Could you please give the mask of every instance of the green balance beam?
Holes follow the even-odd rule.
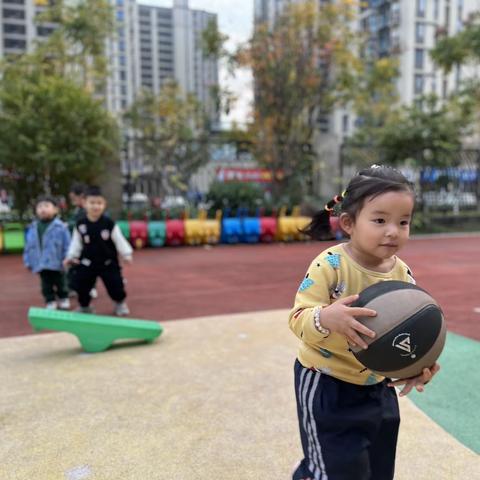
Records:
[[[152,343],[163,331],[163,327],[156,322],[132,319],[120,319],[116,317],[104,316],[64,311],[49,310],[41,308],[30,307],[27,318],[35,331],[50,330],[67,332],[76,335],[85,351],[91,353],[103,351],[110,347],[115,340],[122,339],[137,339]]]

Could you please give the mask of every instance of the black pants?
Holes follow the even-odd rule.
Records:
[[[77,265],[74,265],[70,266],[67,272],[67,281],[68,289],[71,291],[75,291],[76,287],[75,279],[76,275],[76,270],[77,272],[78,267]]]
[[[114,264],[102,267],[99,267],[79,265],[75,272],[74,288],[78,295],[78,299],[80,306],[85,307],[89,306],[91,300],[90,293],[95,284],[97,277],[101,278],[111,299],[117,302],[123,301],[126,297],[123,279],[121,273],[121,269],[119,265]]]
[[[395,457],[398,431],[400,421],[397,396],[394,387],[387,387],[387,380],[376,385],[362,386],[347,383],[330,376],[304,368],[297,359],[295,366],[295,385],[299,423],[304,458],[293,475],[293,480],[311,479],[316,480],[393,480],[394,476]]]
[[[68,298],[68,291],[64,272],[60,271],[48,270],[43,270],[39,272],[41,280],[41,290],[44,297],[46,303],[55,301],[57,297],[60,299]]]

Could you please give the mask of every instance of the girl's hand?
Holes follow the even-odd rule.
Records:
[[[375,333],[359,322],[355,317],[360,316],[374,317],[378,314],[373,310],[361,307],[349,307],[349,305],[358,299],[358,295],[351,295],[337,301],[321,310],[320,320],[323,327],[327,328],[332,332],[338,333],[346,337],[348,342],[353,346],[357,345],[365,349],[369,346],[364,341],[358,334],[358,332],[374,339]]]
[[[405,386],[400,393],[399,396],[404,396],[408,394],[415,387],[418,392],[424,392],[424,385],[430,381],[433,377],[440,369],[439,363],[435,363],[432,367],[428,368],[424,368],[422,373],[418,376],[405,379],[400,379],[389,383],[388,386],[393,386],[393,387],[405,384]]]

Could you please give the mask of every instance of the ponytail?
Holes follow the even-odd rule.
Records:
[[[343,201],[343,195],[336,195],[325,205],[324,209],[317,212],[313,217],[311,222],[300,232],[307,235],[316,240],[323,240],[327,235],[331,233],[330,218],[331,214],[334,209],[335,205]]]

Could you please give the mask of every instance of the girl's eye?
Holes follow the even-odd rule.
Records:
[[[405,221],[401,221],[401,225],[404,226],[405,226],[409,225],[410,221],[408,220],[403,220]]]
[[[382,224],[386,221],[383,219],[380,218],[372,220],[374,221],[374,223]]]

